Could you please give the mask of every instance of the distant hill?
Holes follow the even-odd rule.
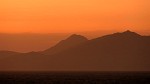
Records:
[[[61,71],[150,71],[150,36],[142,36],[134,32],[128,31],[127,31],[120,33],[116,33],[96,38],[91,40],[87,40],[85,37],[78,35],[73,35],[57,44],[57,45],[44,51],[40,52],[32,52],[28,53],[20,54],[17,56],[12,56],[10,60],[10,58],[4,60],[0,60],[0,70],[35,70]]]
[[[72,34],[74,35],[72,35],[66,39],[61,41],[56,45],[42,52],[45,54],[50,55],[58,53],[66,50],[79,45],[86,42],[87,41],[89,40],[85,37],[80,35]]]

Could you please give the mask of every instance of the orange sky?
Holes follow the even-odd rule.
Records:
[[[39,33],[47,33],[64,32],[85,31],[106,30],[123,30],[127,29],[136,30],[140,30],[145,31],[150,30],[150,0],[0,0],[0,32],[3,33],[20,33],[24,32]]]

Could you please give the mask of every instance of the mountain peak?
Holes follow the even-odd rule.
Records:
[[[123,34],[127,36],[142,36],[138,34],[138,33],[130,31],[131,30],[128,30],[120,34]]]
[[[81,35],[73,34],[71,36],[66,39],[67,40],[89,40],[87,38]]]
[[[133,32],[129,30],[125,30],[127,31],[124,31],[124,33],[133,33]]]
[[[141,35],[135,32],[133,32],[129,30],[126,30],[128,31],[114,33],[113,34],[102,36],[105,38],[111,38],[115,37],[124,38],[137,38],[141,37]]]
[[[43,53],[48,54],[50,54],[48,55],[58,53],[66,50],[70,48],[74,47],[83,43],[89,40],[85,37],[80,35],[74,34],[72,35],[66,39],[61,41],[53,47],[49,49],[48,49]]]

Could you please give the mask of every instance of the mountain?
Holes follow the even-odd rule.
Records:
[[[70,48],[74,47],[83,43],[89,40],[85,37],[80,35],[72,34],[74,35],[72,35],[66,39],[61,41],[56,45],[42,52],[45,54],[50,55],[58,53],[66,50]]]
[[[102,71],[136,71],[143,70],[141,71],[150,70],[150,61],[149,63],[150,55],[150,37],[148,36],[142,36],[134,32],[128,31],[126,31],[122,33],[116,33],[108,35],[94,39],[90,40],[87,42],[83,44],[70,49],[64,52],[59,53],[53,56],[52,60],[48,60],[47,59],[47,63],[50,61],[51,64],[48,65],[52,67],[50,68],[55,68],[65,70],[92,70],[97,71],[95,70]],[[53,66],[56,65],[58,66]]]
[[[0,60],[0,70],[30,70],[35,71],[39,70],[39,71],[43,70],[50,71],[150,71],[150,61],[149,63],[150,55],[150,36],[142,36],[134,32],[128,31],[127,31],[120,33],[116,33],[96,38],[91,40],[87,40],[84,36],[73,35],[57,44],[57,45],[44,51],[40,52],[33,52],[21,54],[15,57],[11,57],[11,59],[4,60]]]

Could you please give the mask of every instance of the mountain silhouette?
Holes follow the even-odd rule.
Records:
[[[42,52],[45,54],[50,55],[58,53],[66,50],[70,48],[74,47],[83,43],[89,40],[85,37],[80,35],[72,34],[74,35],[72,35],[66,39],[61,41],[56,45]]]
[[[38,71],[36,70],[42,71],[40,70],[49,71],[150,71],[150,61],[149,63],[150,55],[150,36],[142,36],[134,32],[128,31],[127,31],[120,33],[116,33],[96,38],[91,40],[87,40],[85,37],[78,35],[73,35],[68,38],[67,39],[60,42],[56,45],[53,47],[41,52],[33,52],[20,54],[15,56],[11,56],[11,57],[4,60],[0,60],[0,70],[25,70]]]

